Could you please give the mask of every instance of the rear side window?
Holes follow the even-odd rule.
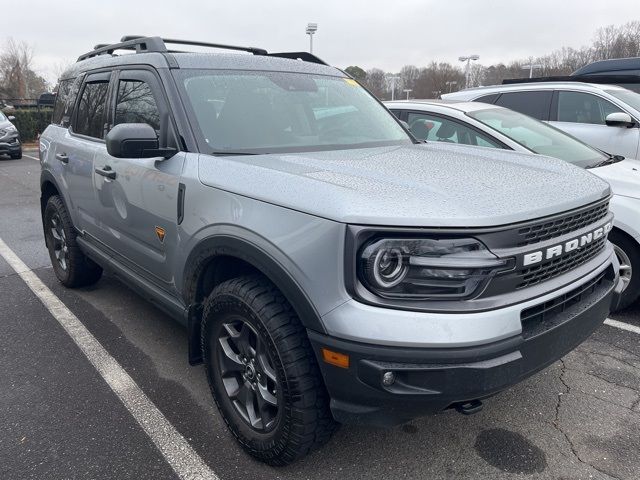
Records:
[[[69,95],[73,82],[72,78],[67,80],[62,80],[59,85],[58,90],[56,97],[53,115],[52,118],[52,124],[58,125],[62,125],[62,121],[66,105],[69,100]]]
[[[539,120],[548,120],[552,95],[552,91],[525,91],[521,92],[515,92],[503,93],[494,104],[528,115]]]
[[[472,101],[486,103],[490,104],[494,104],[499,95],[499,94],[495,93],[497,94],[491,94],[482,96]]]
[[[580,92],[562,91],[558,91],[558,121],[563,122],[605,125],[606,116],[611,113],[620,112],[621,109],[606,100],[594,95]]]
[[[107,81],[86,83],[81,95],[73,128],[74,133],[100,139],[104,138],[105,118],[106,104],[108,85]]]
[[[409,112],[408,117],[409,128],[415,137],[421,140],[434,141],[488,147],[496,147],[500,148],[500,145],[489,137],[461,123],[448,118],[426,113]]]
[[[153,127],[156,131],[160,131],[160,116],[157,104],[150,87],[146,82],[135,80],[125,80],[119,82],[116,104],[114,124],[129,123],[145,123]]]

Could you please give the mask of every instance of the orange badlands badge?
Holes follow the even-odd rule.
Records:
[[[161,227],[156,226],[155,228],[155,232],[160,242],[162,243],[164,242],[165,234],[165,229]]]

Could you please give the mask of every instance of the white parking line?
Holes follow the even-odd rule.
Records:
[[[640,335],[640,327],[634,325],[608,318],[603,322],[607,325],[627,331],[635,333]]]
[[[23,153],[23,157],[26,157],[37,161],[40,162],[40,159],[36,157],[34,157],[30,155]]]
[[[157,447],[165,459],[179,477],[184,480],[215,480],[219,479],[209,468],[184,438],[171,424],[128,374],[66,306],[0,238],[0,254],[24,281],[66,331],[114,392]]]

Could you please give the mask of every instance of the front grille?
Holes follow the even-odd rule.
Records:
[[[573,306],[583,302],[583,309],[590,303],[595,302],[601,298],[603,294],[607,292],[611,285],[611,280],[607,280],[607,272],[603,272],[590,281],[562,295],[541,304],[526,309],[521,312],[522,334],[525,339],[536,336],[552,328],[562,322],[563,317],[562,313],[566,312]]]
[[[519,240],[518,246],[525,246],[540,242],[572,232],[602,219],[607,215],[609,203],[605,202],[591,208],[575,213],[570,213],[564,217],[532,224],[526,226],[518,230]]]
[[[520,270],[516,274],[520,281],[516,288],[520,289],[534,285],[560,275],[585,263],[601,252],[605,246],[607,241],[606,237],[602,237],[588,245],[565,254],[545,264],[524,268]]]

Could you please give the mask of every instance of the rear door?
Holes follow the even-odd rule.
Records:
[[[115,258],[165,289],[170,289],[173,283],[173,271],[171,263],[174,257],[177,241],[177,207],[180,177],[185,153],[180,152],[169,159],[159,158],[135,159],[113,157],[103,148],[96,152],[94,182],[101,223],[98,238],[107,247]],[[157,131],[161,146],[177,146],[175,130],[159,78],[152,70],[124,69],[116,72],[113,85],[112,100],[114,107],[110,112],[109,127],[124,123],[147,123]],[[108,177],[102,172],[109,172]]]
[[[552,117],[550,123],[592,146],[613,154],[637,159],[640,130],[636,127],[631,128],[612,126],[607,126],[605,121],[607,114],[624,111],[624,110],[603,97],[591,93],[566,90],[559,90],[554,94]]]
[[[78,93],[72,115],[67,121],[71,124],[56,141],[54,162],[59,170],[67,196],[67,201],[74,225],[80,230],[95,234],[97,221],[97,208],[93,191],[93,160],[97,151],[104,148],[107,104],[111,72],[101,72],[87,75],[73,87],[71,95]]]

